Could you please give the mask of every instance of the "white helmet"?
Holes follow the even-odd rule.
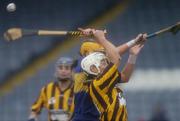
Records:
[[[92,53],[84,58],[83,59],[81,62],[81,66],[83,70],[89,74],[96,75],[98,75],[100,72],[100,67],[99,69],[100,64],[103,59],[107,59],[107,58],[103,53],[99,52],[95,52],[93,53]],[[95,66],[96,67],[98,71],[96,72],[91,71],[90,67],[92,66]]]

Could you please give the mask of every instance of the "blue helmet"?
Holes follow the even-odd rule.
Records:
[[[77,60],[72,59],[74,58],[68,57],[60,57],[57,61],[56,63],[56,67],[62,65],[68,65],[74,67],[78,64],[76,64],[77,62],[76,63]]]

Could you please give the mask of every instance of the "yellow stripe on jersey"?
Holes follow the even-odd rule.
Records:
[[[54,109],[55,93],[57,93],[55,91],[55,87],[56,87],[55,83],[50,83],[50,84],[47,88],[47,95],[49,96],[47,96],[49,100],[48,101],[48,105],[49,103],[48,108],[51,109],[49,110]]]
[[[58,100],[59,100],[60,90],[59,92],[58,88],[55,88],[55,93],[56,91],[55,95],[55,99]],[[59,101],[57,101],[54,105],[54,109],[58,110],[59,108]]]
[[[109,103],[111,104],[110,105],[107,111],[107,113],[108,117],[107,117],[109,120],[112,119],[113,116],[115,112],[115,110],[119,110],[115,107],[117,107],[117,104],[119,104],[117,101],[117,91],[114,87],[110,96],[112,96],[110,98],[112,99],[109,101],[113,101]]]
[[[67,97],[71,97],[72,99],[73,94],[73,90],[69,90],[65,91],[63,95],[66,95],[64,96],[63,96],[63,100],[62,105],[63,109],[69,109],[70,108],[69,105],[70,107],[68,100],[69,102],[69,98]],[[68,101],[68,106],[67,104]]]
[[[72,97],[70,98],[69,98],[68,102],[69,100],[68,104],[68,108],[70,113],[72,114],[74,111],[74,97],[73,99],[74,95],[74,89],[72,89],[69,97]]]

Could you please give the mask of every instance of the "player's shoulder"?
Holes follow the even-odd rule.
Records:
[[[46,90],[46,89],[51,87],[57,83],[54,81],[52,81],[46,84],[42,87],[42,90]]]
[[[86,81],[87,77],[85,73],[81,72],[82,73],[76,73],[74,76],[74,92],[76,93],[82,91],[87,91],[87,89],[88,89],[86,85],[84,85],[84,81]]]
[[[103,78],[103,79],[107,79],[108,77],[112,77],[110,76],[116,72],[118,72],[119,73],[117,65],[112,63],[111,61],[109,64],[103,71],[96,79],[97,80],[99,80]],[[104,78],[105,77],[107,78]]]
[[[57,81],[51,81],[44,86],[51,86],[57,83],[55,82]]]
[[[85,73],[83,72],[79,72],[81,73],[75,73],[74,77],[74,81],[77,82],[86,80],[87,77]]]

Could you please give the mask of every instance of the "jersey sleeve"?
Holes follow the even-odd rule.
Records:
[[[83,72],[79,73],[76,73],[74,76],[74,93],[77,93],[84,90],[87,90],[87,86],[86,85],[85,86],[83,82],[85,81],[87,77],[86,76]]]
[[[46,101],[45,96],[45,87],[43,87],[40,92],[39,96],[31,107],[31,111],[32,111],[38,114],[40,113],[42,109],[45,104],[45,99]]]

